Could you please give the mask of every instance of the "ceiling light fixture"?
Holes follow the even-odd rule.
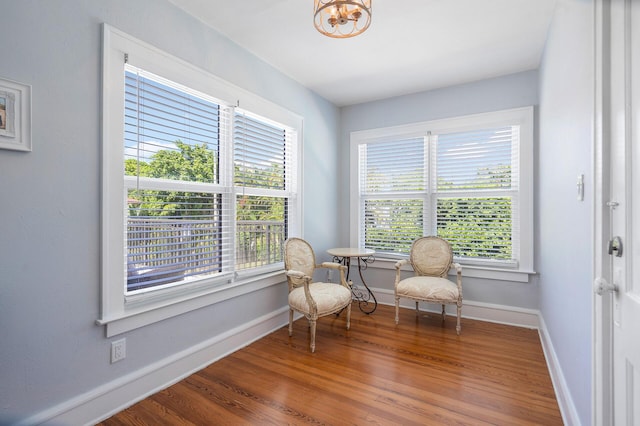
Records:
[[[371,22],[371,6],[372,0],[314,0],[314,25],[319,32],[329,37],[336,38],[346,38],[353,37],[365,31],[369,26]]]

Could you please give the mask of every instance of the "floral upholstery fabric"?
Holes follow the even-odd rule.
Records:
[[[289,336],[293,335],[293,326],[294,310],[301,313],[309,320],[310,332],[310,351],[315,352],[315,345],[316,323],[319,317],[345,311],[346,329],[350,330],[351,298],[351,289],[350,284],[346,282],[345,277],[346,266],[333,262],[324,262],[320,265],[316,265],[315,254],[310,244],[303,239],[292,237],[285,242],[284,253],[284,263],[288,284],[289,293],[288,297],[289,311]],[[314,271],[319,268],[338,271],[339,275],[339,283],[313,282]]]
[[[412,246],[410,256],[410,260],[414,270],[417,275],[435,276],[446,277],[453,261],[453,252],[448,242],[439,238],[425,237],[415,241]]]
[[[457,301],[459,293],[456,284],[445,278],[435,277],[417,276],[402,280],[398,283],[396,291],[398,296],[405,296],[413,298],[418,298],[424,300],[451,301]]]
[[[316,303],[317,307],[317,315],[322,316],[336,311],[341,309],[351,302],[351,292],[345,287],[339,284],[331,283],[316,282],[309,285],[309,289],[312,297]],[[304,287],[297,287],[289,293],[288,301],[291,308],[304,313],[310,313],[310,309],[304,291]]]
[[[396,275],[394,290],[395,302],[395,323],[399,324],[400,297],[409,298],[415,301],[416,314],[420,313],[419,302],[442,304],[442,318],[444,322],[446,315],[445,304],[456,304],[456,332],[460,335],[461,327],[462,287],[462,267],[457,263],[453,263],[453,250],[448,241],[436,236],[425,236],[414,241],[411,248],[409,259],[402,259],[395,263]],[[412,278],[401,279],[401,270],[404,265],[410,265],[415,274]],[[448,278],[449,270],[453,267],[456,271],[456,282],[451,282]]]
[[[315,255],[311,247],[304,240],[293,239],[289,241],[287,248],[287,255],[285,259],[285,269],[299,271],[312,278],[316,267],[315,262]],[[293,287],[301,286],[304,281],[303,279],[293,278],[288,278]]]

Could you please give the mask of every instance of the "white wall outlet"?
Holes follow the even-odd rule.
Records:
[[[118,340],[111,343],[111,363],[114,363],[120,361],[126,357],[126,338]]]

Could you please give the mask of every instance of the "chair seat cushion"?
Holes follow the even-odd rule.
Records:
[[[331,283],[316,282],[309,285],[310,292],[312,297],[316,303],[318,316],[337,311],[345,307],[351,302],[351,293],[349,289],[339,284]],[[291,308],[303,313],[310,313],[303,286],[294,289],[289,293],[288,300]]]
[[[417,276],[401,280],[397,285],[396,292],[398,296],[405,296],[413,298],[434,300],[453,301],[458,299],[459,293],[456,284],[447,279],[438,277]]]

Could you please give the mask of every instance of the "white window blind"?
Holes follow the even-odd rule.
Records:
[[[423,137],[362,144],[359,149],[361,209],[363,216],[360,224],[364,247],[387,253],[402,253],[417,237],[421,236],[424,228],[424,211],[427,192],[426,141]]]
[[[437,235],[449,240],[458,258],[480,259],[508,262],[516,262],[514,245],[518,246],[518,203],[513,201],[518,196],[519,182],[519,126],[504,126],[500,127],[433,135],[430,139],[435,153],[432,157],[432,184],[435,188],[435,214]]]
[[[234,114],[234,180],[236,196],[236,230],[238,250],[237,269],[244,269],[282,262],[284,242],[288,235],[289,198],[294,192],[295,161],[294,142],[297,138],[295,130],[239,109]]]
[[[215,99],[127,64],[125,72],[125,116],[124,163],[127,198],[126,220],[127,226],[126,250],[127,292],[133,292],[149,288],[155,289],[209,277],[276,264],[283,261],[283,244],[288,235],[289,199],[296,194],[296,130],[250,112],[225,106]]]
[[[280,190],[285,190],[285,173],[286,155],[291,149],[291,142],[287,134],[287,129],[282,126],[276,125],[240,110],[236,110],[234,125],[234,158],[236,169],[234,181],[236,186]]]
[[[373,249],[380,255],[407,255],[414,240],[424,235],[437,235],[448,240],[451,244],[457,259],[466,263],[511,267],[519,266],[522,256],[522,205],[531,206],[530,169],[527,165],[526,189],[523,195],[521,146],[523,125],[527,134],[527,150],[531,147],[532,130],[530,109],[521,109],[399,127],[352,133],[352,141],[357,145],[357,183],[358,187],[357,232],[358,246]],[[525,211],[527,230],[527,246],[531,244],[530,214]],[[532,252],[528,246],[526,253]]]
[[[424,137],[396,140],[380,143],[363,144],[360,148],[361,174],[360,180],[362,184],[361,193],[365,194],[380,193],[396,193],[422,191],[426,188],[425,162],[426,156],[426,146]]]
[[[127,191],[126,228],[126,249],[127,291],[131,292],[147,288],[155,288],[220,274],[230,270],[231,229],[224,218],[226,205],[223,188],[220,184],[220,154],[226,128],[220,105],[211,98],[146,72],[127,65],[125,69],[125,118],[124,156],[125,186]]]

